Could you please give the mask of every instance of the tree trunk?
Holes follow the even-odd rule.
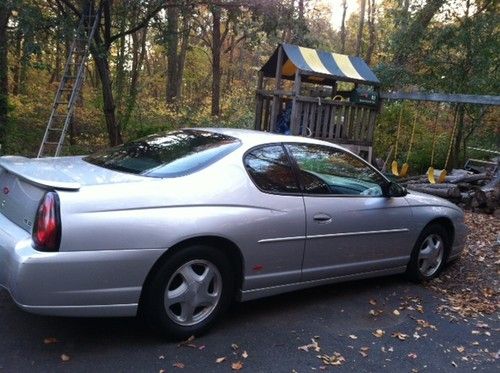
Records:
[[[368,0],[368,17],[369,39],[369,44],[366,55],[366,60],[367,64],[371,64],[371,61],[375,47],[376,38],[375,21],[376,7],[375,0]]]
[[[126,40],[125,36],[118,39],[117,54],[115,68],[115,92],[117,112],[118,119],[120,122],[123,115],[123,97],[125,89],[125,83],[126,75],[125,71],[126,51]],[[120,32],[124,32],[126,25],[126,17],[123,15],[121,15],[120,26],[119,25]]]
[[[186,58],[187,52],[189,45],[189,40],[191,25],[190,16],[185,11],[183,15],[182,32],[182,38],[178,57],[177,76],[176,89],[178,100],[182,98],[183,77]]]
[[[221,71],[220,61],[221,53],[221,8],[218,6],[212,6],[213,27],[212,34],[212,89],[211,112],[211,116],[220,116],[220,93]]]
[[[55,45],[56,43],[56,49],[55,54],[56,52],[54,64],[54,69],[51,75],[50,82],[50,83],[59,82],[61,78],[62,61],[61,54],[61,47],[58,36],[57,38],[56,36]]]
[[[169,6],[167,9],[167,83],[166,102],[171,103],[175,102],[177,95],[177,82],[178,54],[178,44],[179,40],[178,33],[179,33],[178,26],[179,10],[177,6]]]
[[[341,53],[343,54],[345,53],[346,37],[346,29],[345,25],[347,6],[347,0],[343,0],[342,5],[343,9],[341,25],[340,38],[341,36]]]
[[[123,143],[120,126],[116,119],[115,112],[115,105],[113,95],[111,79],[109,69],[109,63],[105,54],[95,53],[94,58],[101,82],[103,101],[103,107],[109,140],[109,145],[114,146]]]
[[[130,85],[129,90],[129,96],[127,102],[125,114],[121,122],[124,130],[129,121],[136,104],[136,101],[139,89],[138,90],[139,73],[141,69],[145,59],[146,53],[146,46],[147,28],[145,28],[139,33],[139,32],[132,34],[133,46],[133,55],[132,64]]]
[[[23,37],[21,29],[20,30],[19,26],[15,33],[15,51],[13,56],[12,79],[11,86],[12,84],[12,95],[16,97],[19,93],[20,68],[22,53],[22,41]]]
[[[366,0],[361,0],[360,3],[360,16],[358,26],[358,31],[356,43],[356,51],[355,53],[357,57],[361,54],[363,34],[364,24],[365,12]]]
[[[398,45],[394,54],[394,64],[400,66],[405,66],[409,58],[414,51],[418,49],[421,40],[430,22],[435,14],[447,0],[429,0],[421,10],[417,14],[409,25],[406,31],[403,31],[403,42],[398,43]]]
[[[8,41],[7,27],[11,11],[10,6],[3,0],[0,4],[0,146],[5,146],[6,130],[8,119]]]

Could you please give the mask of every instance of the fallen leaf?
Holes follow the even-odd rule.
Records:
[[[44,339],[44,344],[53,344],[58,342],[59,341],[55,338],[53,337],[49,337]]]
[[[181,369],[185,368],[185,365],[184,364],[180,362],[177,362],[173,364],[173,367]]]
[[[188,338],[188,339],[184,341],[179,343],[177,346],[178,347],[185,346],[192,347],[194,346],[191,342],[195,340],[195,336],[193,335]]]
[[[234,370],[238,371],[242,369],[243,367],[243,363],[240,361],[236,362],[231,364],[231,369]]]
[[[368,355],[369,347],[361,347],[359,351],[358,352],[362,355],[360,356],[367,357]]]
[[[376,331],[372,333],[375,337],[380,338],[384,336],[386,332],[381,329],[377,329]]]
[[[244,351],[243,352],[241,356],[245,359],[248,358],[249,355],[248,354],[246,350]]]
[[[226,357],[220,357],[218,358],[214,361],[218,364],[219,364],[225,361],[226,359]]]
[[[422,326],[420,327],[429,328],[435,330],[438,328],[433,325],[422,319],[417,319],[416,321],[418,325]]]
[[[307,352],[310,350],[308,349],[313,349],[314,351],[319,352],[321,349],[318,343],[318,342],[313,339],[311,339],[311,341],[312,343],[302,346],[298,347],[298,349]]]
[[[408,335],[401,332],[394,332],[393,334],[392,332],[392,337],[396,338],[402,341],[406,340],[408,337]]]
[[[321,359],[323,363],[323,364],[328,365],[338,366],[343,364],[347,360],[339,353],[334,351],[333,355],[329,356],[325,354],[323,355],[318,355],[317,357]]]
[[[383,311],[381,310],[377,310],[371,309],[369,312],[369,314],[373,316],[377,316],[383,313]]]
[[[400,313],[396,308],[393,312],[394,315],[399,316],[400,314]]]
[[[70,361],[70,356],[66,355],[67,354],[62,354],[60,357],[60,358],[62,362],[66,362]]]

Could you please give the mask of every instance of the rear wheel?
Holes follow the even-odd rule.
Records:
[[[216,320],[227,308],[232,298],[234,286],[230,263],[222,252],[214,248],[200,245],[196,245],[181,250],[174,254],[163,263],[154,275],[145,294],[145,315],[148,321],[154,328],[175,339],[184,339],[194,335],[199,335],[212,326]]]
[[[423,230],[416,243],[412,253],[410,262],[407,268],[407,274],[412,280],[417,281],[429,280],[437,276],[442,269],[446,261],[447,255],[449,251],[449,235],[445,228],[438,224],[433,224],[428,226]]]

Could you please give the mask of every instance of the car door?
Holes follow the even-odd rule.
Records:
[[[286,145],[287,151],[296,162],[306,210],[306,244],[303,265],[302,281],[306,281],[374,271],[405,265],[408,259],[408,236],[411,211],[404,197],[384,197],[382,191],[382,185],[387,182],[384,177],[364,161],[348,152],[325,145],[291,143]]]
[[[250,149],[244,156],[244,165],[253,185],[247,189],[244,198],[247,204],[252,207],[253,215],[245,217],[250,220],[245,231],[248,236],[243,241],[254,245],[244,252],[246,270],[245,277],[244,290],[282,285],[300,281],[305,243],[305,212],[302,195],[290,160],[282,144],[275,143],[263,145]]]

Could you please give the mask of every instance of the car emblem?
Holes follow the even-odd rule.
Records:
[[[10,190],[9,189],[8,187],[4,187],[3,190],[3,192],[6,196],[8,194]]]

